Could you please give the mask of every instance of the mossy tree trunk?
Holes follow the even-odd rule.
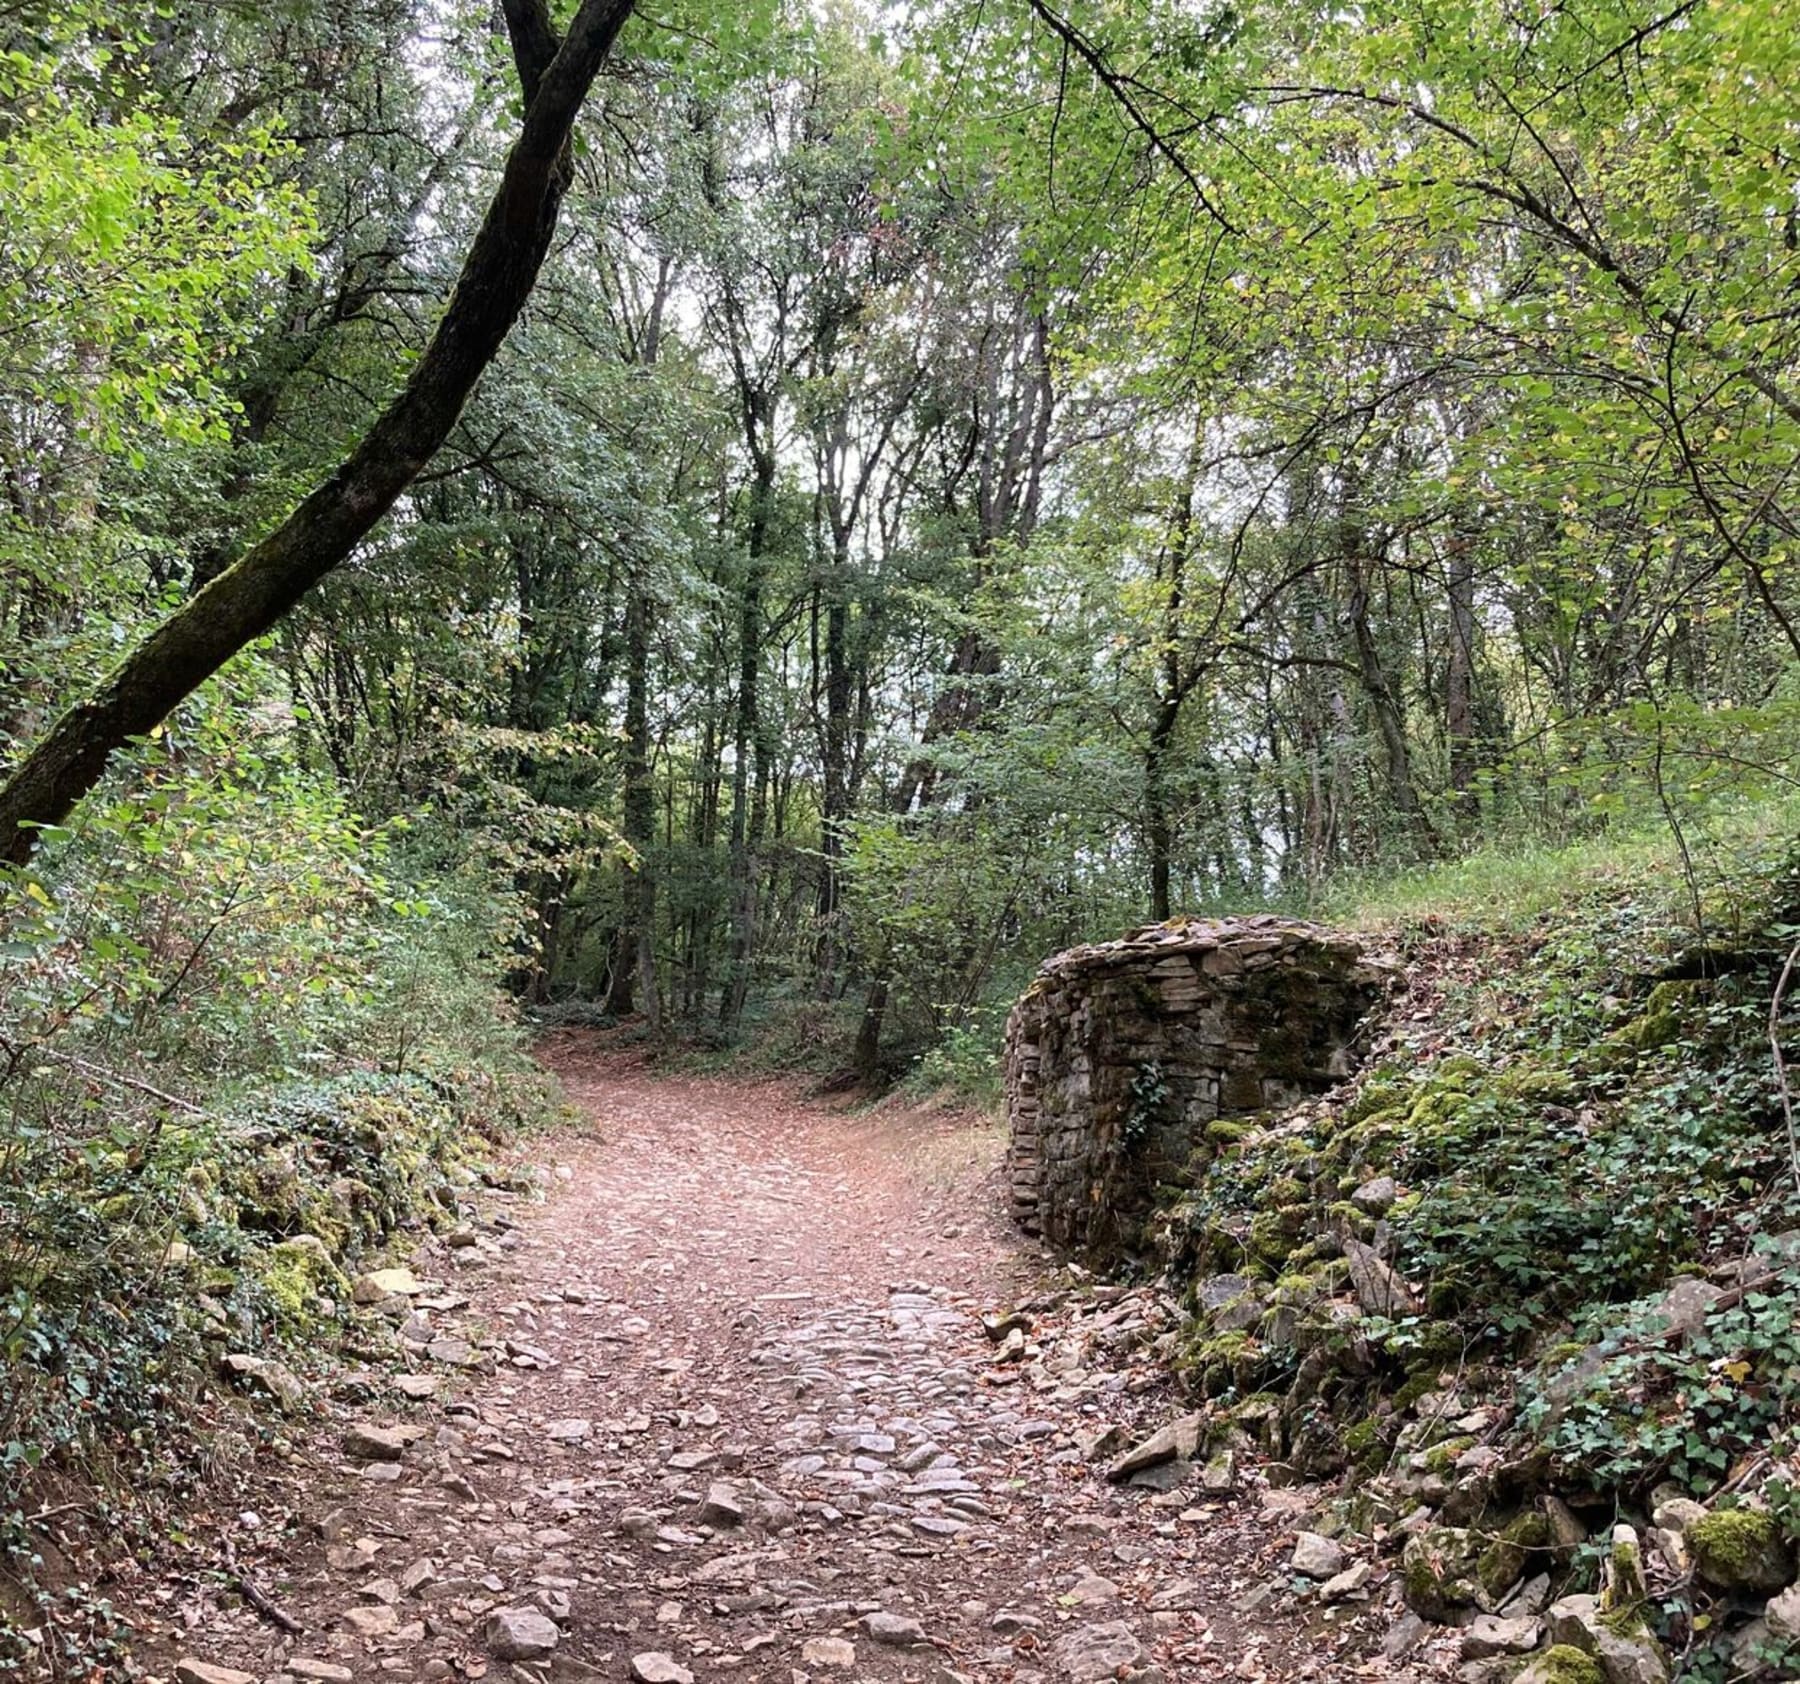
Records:
[[[130,652],[99,688],[69,709],[0,787],[0,853],[16,864],[29,859],[39,826],[59,824],[97,783],[114,751],[157,726],[181,701],[247,644],[271,629],[311,588],[345,560],[437,452],[534,288],[571,175],[570,134],[591,85],[633,7],[634,0],[585,0],[559,43],[542,0],[505,0],[505,13],[526,103],[522,127],[435,334],[402,390],[330,478],[308,495],[283,523],[187,601]]]

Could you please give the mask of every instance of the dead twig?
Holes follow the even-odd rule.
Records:
[[[304,1625],[272,1600],[238,1564],[233,1544],[226,1538],[223,1548],[229,1579],[252,1608],[271,1623],[290,1635],[303,1635],[306,1629]]]
[[[24,1517],[26,1524],[36,1526],[55,1518],[72,1513],[89,1511],[90,1505],[86,1500],[77,1500],[43,1508]]]
[[[210,1121],[218,1121],[214,1115],[203,1108],[135,1078],[105,1068],[80,1057],[39,1045],[26,1048],[28,1056],[45,1058],[69,1067],[95,1080],[116,1085],[145,1095],[182,1112]]]

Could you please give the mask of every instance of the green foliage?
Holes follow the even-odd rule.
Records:
[[[1001,1001],[966,1014],[963,1021],[947,1027],[916,1060],[907,1084],[923,1095],[949,1094],[985,1107],[997,1106],[1003,1096],[1003,1074],[1000,1058],[1006,1003]]]
[[[1529,930],[1534,920],[1553,921],[1570,905],[1641,896],[1646,884],[1679,882],[1682,866],[1679,846],[1660,813],[1611,818],[1591,836],[1573,841],[1523,837],[1478,847],[1454,859],[1394,872],[1345,872],[1311,903],[1312,915],[1361,927],[1395,926],[1423,932],[1448,927],[1489,934]],[[1771,799],[1720,802],[1711,808],[1693,834],[1702,867],[1714,878],[1743,877],[1774,858],[1800,822],[1800,802]]]
[[[1170,1090],[1159,1062],[1152,1060],[1142,1065],[1133,1077],[1129,1089],[1129,1104],[1119,1124],[1114,1141],[1114,1150],[1122,1155],[1130,1155],[1146,1143],[1163,1120]]]
[[[1337,1190],[1376,1167],[1401,1183],[1388,1218],[1401,1274],[1424,1289],[1428,1323],[1471,1360],[1517,1365],[1521,1372],[1517,1433],[1580,1487],[1641,1492],[1670,1475],[1705,1493],[1800,1416],[1800,1351],[1790,1313],[1800,1281],[1783,1237],[1800,1223],[1800,1208],[1768,1044],[1769,995],[1791,938],[1789,841],[1735,859],[1730,875],[1693,887],[1631,872],[1546,916],[1514,901],[1509,926],[1480,935],[1425,927],[1415,960],[1447,994],[1429,1022],[1362,1077],[1352,1100],[1247,1138],[1209,1164],[1174,1210],[1170,1243],[1182,1266],[1198,1274],[1246,1267],[1273,1277],[1311,1262],[1316,1238],[1356,1218]],[[1394,1384],[1410,1367],[1408,1328],[1368,1323],[1368,1337],[1390,1359]],[[1677,1338],[1657,1305],[1675,1287],[1701,1302]],[[1711,1310],[1703,1283],[1708,1272],[1746,1287]],[[1682,915],[1697,895],[1707,923],[1698,934]]]
[[[1047,950],[1167,911],[1385,900],[1562,894],[1560,841],[1593,841],[1584,869],[1603,879],[1655,818],[1692,846],[1721,811],[1789,799],[1797,737],[1793,579],[1784,489],[1796,447],[1794,267],[1782,181],[1792,2],[1644,19],[1620,0],[1577,0],[1526,30],[1499,4],[1376,4],[1322,20],[1286,0],[1198,15],[1163,5],[995,8],[947,0],[894,19],[866,9],[640,7],[573,190],[575,226],[443,458],[384,529],[295,613],[255,686],[373,821],[430,804],[466,837],[430,839],[510,897],[511,981],[537,1003],[578,994],[708,1040],[754,1020],[753,994],[863,1000],[836,1020],[875,1032],[870,1066],[893,1072],[994,1016]],[[463,7],[229,9],[140,20],[83,1],[34,8],[0,59],[0,182],[16,212],[0,237],[0,419],[16,483],[0,525],[0,734],[21,743],[136,630],[269,523],[364,424],[424,342],[508,131],[505,43]]]
[[[1047,701],[1044,710],[1001,730],[964,740],[933,755],[934,775],[949,780],[959,796],[946,810],[907,815],[870,814],[851,824],[843,867],[845,906],[865,950],[894,981],[900,1044],[916,1047],[979,1023],[992,1031],[996,1050],[1005,1012],[1028,981],[1041,953],[1114,932],[1135,915],[1129,884],[1084,871],[1083,860],[1105,844],[1107,822],[1099,803],[1085,808],[1069,801],[1069,789],[1112,776],[1111,755],[1081,748],[1078,717],[1057,718]]]
[[[1366,1324],[1379,1388],[1421,1387],[1441,1359],[1530,1362],[1526,1418],[1570,1471],[1641,1486],[1670,1471],[1699,1487],[1792,1414],[1796,1353],[1760,1288],[1674,1344],[1629,1331],[1677,1270],[1704,1274],[1800,1222],[1765,1039],[1770,978],[1800,919],[1781,847],[1794,834],[1800,648],[1788,484],[1800,439],[1791,148],[1796,3],[1731,0],[1650,20],[1621,0],[1570,0],[1529,19],[1491,0],[1382,0],[1330,15],[1283,0],[1211,11],[1081,0],[1046,13],[943,2],[898,15],[669,2],[637,17],[573,183],[569,238],[440,462],[274,641],[124,757],[102,797],[5,885],[0,982],[0,1338],[16,1372],[0,1453],[14,1483],[145,1425],[144,1458],[214,1340],[329,1327],[341,1266],[403,1226],[474,1130],[533,1105],[497,977],[536,1005],[731,1044],[780,1069],[889,1075],[991,1095],[1004,1013],[1046,953],[1162,912],[1281,904],[1401,925],[1453,998],[1339,1113],[1209,1129],[1174,1236],[1188,1264],[1268,1276],[1283,1320],[1343,1290],[1340,1239],[1377,1231],[1344,1197],[1377,1168],[1404,1184],[1388,1223],[1424,1313]],[[497,163],[511,71],[480,8],[239,7],[131,18],[83,2],[28,8],[0,42],[0,455],[0,743],[22,745],[130,639],[275,518],[392,391],[428,335]],[[1259,1329],[1200,1353],[1210,1383],[1243,1389],[1300,1358]],[[1138,1150],[1167,1102],[1152,1064],[1119,1119],[1119,1150]]]
[[[152,38],[135,21],[86,4],[50,8],[50,31],[32,51],[16,46],[0,54],[0,105],[30,116],[0,133],[0,193],[9,211],[0,242],[0,313],[10,326],[0,353],[0,389],[8,398],[64,407],[75,420],[79,444],[125,450],[135,429],[195,441],[222,432],[230,405],[215,376],[244,338],[273,276],[309,261],[310,208],[303,193],[279,179],[288,148],[269,128],[252,124],[227,137],[192,134],[177,111],[141,91]]]
[[[1598,1364],[1574,1374],[1554,1367],[1526,1388],[1521,1417],[1570,1473],[1604,1486],[1638,1487],[1666,1473],[1702,1494],[1718,1486],[1741,1456],[1759,1448],[1791,1423],[1800,1405],[1800,1347],[1791,1322],[1792,1295],[1800,1286],[1800,1273],[1788,1269],[1733,1308],[1710,1315],[1701,1330],[1671,1347],[1651,1324],[1641,1342],[1595,1313],[1586,1318],[1600,1343]],[[1561,1386],[1575,1387],[1573,1396],[1563,1396]]]
[[[360,820],[337,787],[300,766],[289,738],[253,730],[222,691],[145,748],[131,785],[88,807],[80,831],[50,836],[30,870],[7,873],[0,915],[0,1311],[0,1517],[18,1510],[41,1470],[122,1483],[147,1505],[194,1494],[193,1401],[223,1349],[259,1351],[292,1338],[304,1367],[316,1363],[342,1313],[344,1275],[400,1231],[445,1212],[437,1197],[460,1162],[550,1108],[493,987],[495,905],[446,876],[415,888],[400,856],[417,832]]]

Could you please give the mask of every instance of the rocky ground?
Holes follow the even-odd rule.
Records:
[[[460,1229],[358,1286],[390,1358],[304,1402],[286,1443],[258,1455],[232,1514],[191,1548],[112,1587],[139,1627],[138,1661],[149,1677],[208,1682],[521,1679],[1000,1682],[1437,1677],[1427,1652],[1387,1657],[1393,1586],[1326,1540],[1300,1536],[1308,1493],[1264,1488],[1254,1471],[1189,1461],[1179,1427],[1129,1462],[1117,1459],[1181,1413],[1157,1356],[1174,1307],[1058,1271],[1001,1220],[997,1136],[963,1118],[803,1102],[787,1084],[659,1077],[573,1033],[546,1049],[593,1127],[537,1142],[538,1182],[471,1194]],[[214,1570],[179,1567],[198,1549]]]

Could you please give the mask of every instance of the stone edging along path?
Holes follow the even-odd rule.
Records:
[[[1059,1283],[1003,1219],[997,1132],[951,1117],[809,1104],[780,1083],[659,1078],[573,1034],[545,1049],[594,1131],[535,1143],[555,1164],[547,1202],[499,1195],[471,1207],[450,1243],[432,1241],[363,1297],[391,1340],[392,1364],[338,1384],[284,1462],[268,1457],[218,1541],[261,1607],[216,1580],[136,1585],[145,1675],[202,1684],[482,1679],[1026,1684],[1433,1676],[1421,1657],[1391,1663],[1369,1652],[1380,1582],[1361,1572],[1332,1603],[1293,1569],[1297,1494],[1234,1490],[1230,1470],[1204,1471],[1171,1452],[1118,1485],[1104,1478],[1103,1460],[1179,1413],[1156,1349],[1174,1315],[1154,1291]]]

